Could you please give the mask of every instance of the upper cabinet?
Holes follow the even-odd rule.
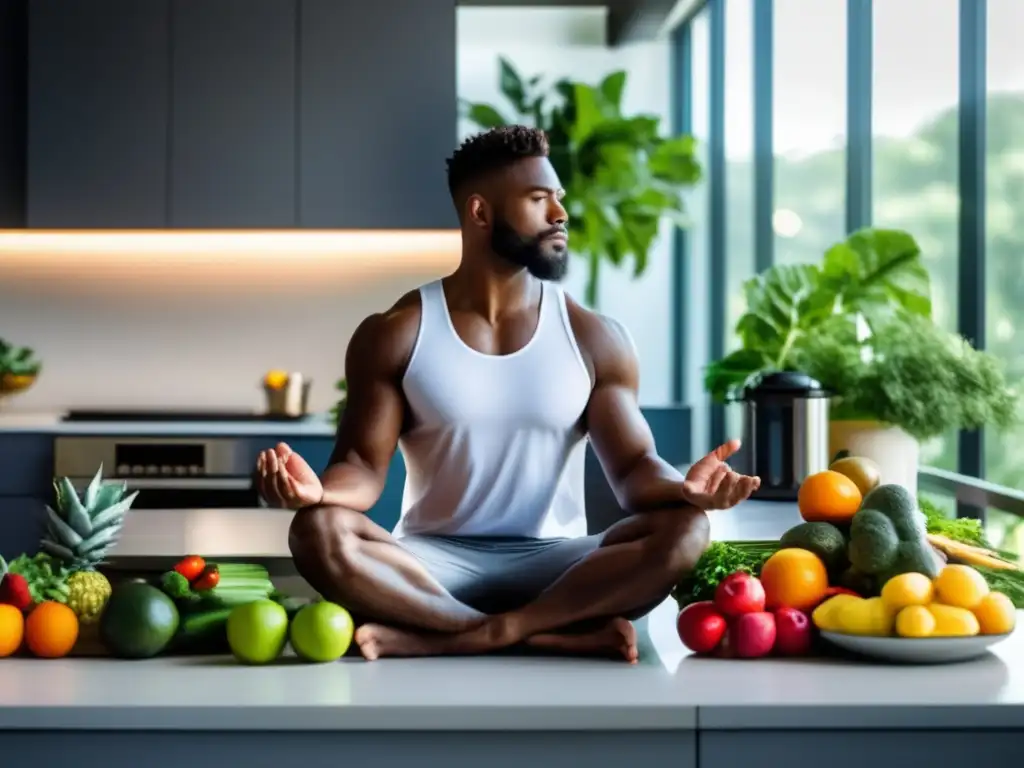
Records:
[[[28,150],[27,226],[35,228],[449,228],[457,225],[445,184],[444,160],[456,143],[455,0],[380,0],[366,4],[331,0],[33,0],[29,5]]]

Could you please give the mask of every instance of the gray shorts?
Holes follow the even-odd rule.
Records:
[[[483,613],[493,614],[515,609],[534,600],[573,566],[600,547],[603,533],[568,539],[537,539],[517,537],[482,537],[410,535],[398,539],[398,543],[417,558],[434,578],[457,600]],[[656,604],[631,613],[627,618],[636,618],[649,612]]]

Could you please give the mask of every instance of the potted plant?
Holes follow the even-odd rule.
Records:
[[[745,283],[747,309],[736,326],[740,347],[709,366],[705,373],[705,387],[717,403],[740,399],[743,391],[769,372],[800,371],[816,378],[834,394],[830,452],[844,450],[873,458],[882,466],[885,482],[898,482],[916,490],[919,442],[954,428],[1009,425],[1017,403],[992,357],[971,348],[965,340],[936,327],[931,318],[930,280],[914,237],[901,230],[863,229],[827,250],[821,265],[775,265]]]
[[[6,397],[26,390],[34,384],[41,370],[42,365],[32,348],[17,346],[0,338],[0,405]]]
[[[463,116],[483,129],[510,124],[527,124],[544,130],[550,143],[550,159],[566,191],[571,249],[589,262],[584,302],[597,307],[599,274],[603,261],[619,267],[631,259],[634,278],[646,271],[649,252],[664,218],[685,227],[683,192],[702,178],[693,136],[662,137],[657,116],[644,114],[629,116],[622,114],[621,103],[627,77],[625,71],[612,72],[596,85],[562,79],[545,86],[540,75],[524,79],[507,59],[500,58],[500,88],[509,105],[501,109],[488,104],[460,101]]]

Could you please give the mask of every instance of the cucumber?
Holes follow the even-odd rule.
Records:
[[[229,651],[226,632],[227,620],[231,612],[232,608],[219,608],[219,609],[190,613],[182,616],[174,644],[174,652],[181,653],[214,654]]]

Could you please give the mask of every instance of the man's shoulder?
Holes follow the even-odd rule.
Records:
[[[379,370],[397,374],[404,370],[411,355],[418,334],[421,312],[420,291],[414,290],[405,294],[387,310],[367,316],[356,329],[350,341],[347,358],[361,367],[365,365]]]
[[[632,337],[625,325],[614,318],[583,306],[567,295],[566,302],[571,327],[581,352],[597,374],[610,367],[631,366],[636,365],[636,348]]]

